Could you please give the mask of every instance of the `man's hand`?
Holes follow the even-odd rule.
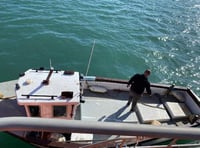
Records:
[[[147,97],[152,97],[152,94],[144,93],[142,94]]]

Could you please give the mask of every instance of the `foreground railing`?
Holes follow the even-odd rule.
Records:
[[[159,138],[164,137],[168,138],[183,139],[200,139],[200,128],[174,127],[162,126],[158,126],[139,124],[122,123],[104,122],[90,122],[75,120],[52,119],[41,118],[19,117],[7,117],[5,118],[0,118],[0,131],[42,131],[51,132],[66,133],[92,133],[99,134],[116,135],[139,136],[143,136]]]

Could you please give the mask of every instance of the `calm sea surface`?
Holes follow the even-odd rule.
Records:
[[[1,68],[0,81],[16,79],[19,73],[23,72],[29,68],[37,68],[41,66],[49,67],[49,60],[51,58],[54,68],[76,70],[85,73],[89,56],[94,40],[96,41],[94,52],[89,75],[93,75],[110,77],[127,79],[134,73],[141,73],[147,68],[152,69],[151,82],[174,84],[190,87],[200,96],[200,0],[94,0],[89,0],[85,1],[81,0],[39,0],[35,1],[31,0],[0,0],[0,67]]]
[[[94,40],[96,41],[94,52],[89,75],[93,75],[127,79],[134,73],[141,73],[147,68],[152,69],[151,82],[158,83],[174,84],[190,87],[200,96],[200,0],[36,0],[0,0],[0,81],[12,80],[17,78],[18,74],[30,68],[37,68],[41,66],[49,68],[49,58],[52,61],[54,68],[76,70],[85,73],[89,56]]]

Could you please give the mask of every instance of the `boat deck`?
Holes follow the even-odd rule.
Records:
[[[85,103],[81,105],[81,120],[90,121],[94,121],[113,122],[121,122],[136,123],[139,121],[135,112],[129,112],[130,108],[126,106],[127,101],[119,100],[108,99],[106,100],[101,98],[89,97],[87,98],[85,98]]]
[[[26,118],[26,113],[24,107],[18,105],[17,102],[15,91],[15,85],[17,82],[17,80],[12,80],[14,81],[9,81],[0,83],[0,93],[3,95],[1,99],[0,97],[0,118],[6,117],[21,116],[25,116]],[[18,131],[13,131],[12,133],[19,136],[23,136],[24,134],[24,132]]]
[[[76,111],[75,120],[91,121],[108,122],[123,122],[133,124],[148,124],[174,126],[191,126],[188,120],[189,115],[193,113],[198,113],[200,112],[199,108],[194,109],[194,103],[190,104],[192,102],[193,102],[186,92],[177,90],[174,91],[175,95],[170,94],[166,96],[163,92],[166,92],[167,88],[160,88],[156,87],[152,88],[152,97],[144,94],[137,104],[136,108],[134,112],[130,112],[131,106],[126,106],[129,96],[129,91],[125,83],[103,82],[82,82],[82,86],[83,91],[82,98],[85,102],[80,105]],[[8,81],[10,82],[0,83],[0,92],[5,96],[0,99],[0,117],[19,116],[26,116],[24,107],[18,105],[15,94],[15,85],[17,81]],[[117,138],[123,138],[119,135],[112,135],[86,134],[72,133],[71,137],[72,141],[87,140],[94,142],[116,139]],[[23,136],[25,132],[12,132],[17,135]]]
[[[4,117],[19,116],[26,116],[25,110],[24,107],[20,106],[17,104],[17,100],[15,94],[15,85],[17,81],[16,80],[12,80],[14,81],[11,81],[0,83],[0,93],[3,94],[3,98],[0,99],[0,117]]]
[[[128,89],[107,89],[106,93],[94,92],[86,88],[83,94],[83,100],[85,100],[85,103],[82,103],[78,111],[77,109],[79,118],[75,118],[87,121],[115,122],[137,123],[140,124],[146,123],[150,123],[154,120],[158,121],[165,125],[174,125],[179,121],[183,122],[183,119],[187,119],[191,113],[187,106],[179,101],[173,96],[169,95],[168,97],[160,96],[155,93],[150,97],[148,95],[144,95],[137,104],[135,112],[130,112],[131,106],[125,106],[128,100],[129,94]],[[0,93],[5,96],[0,100],[0,117],[19,116],[26,116],[25,111],[23,107],[18,105],[15,95],[15,88],[16,80],[11,81],[0,83]]]
[[[155,120],[160,122],[161,124],[166,125],[171,125],[175,126],[177,122],[181,121],[182,122],[184,118],[187,118],[186,114],[184,110],[180,110],[175,113],[177,115],[181,115],[182,118],[174,117],[174,119],[170,113],[170,111],[174,113],[173,110],[176,111],[180,104],[175,97],[171,96],[165,97],[157,95],[159,94],[154,94],[151,96],[145,95],[141,98],[137,104],[136,109],[134,112],[130,112],[131,106],[126,106],[128,99],[129,95],[129,91],[109,90],[105,93],[101,93],[93,92],[88,89],[87,88],[84,92],[83,96],[83,100],[85,100],[85,103],[81,104],[80,113],[81,111],[81,120],[87,121],[91,121],[114,122],[119,122],[134,123],[139,124],[150,123]],[[185,106],[184,106],[188,112],[186,113],[191,114],[190,113]],[[167,105],[171,105],[168,107],[167,109]],[[183,105],[182,102],[181,105]]]

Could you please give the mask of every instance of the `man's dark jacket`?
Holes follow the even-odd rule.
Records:
[[[138,94],[142,94],[144,91],[146,87],[146,89],[147,93],[150,94],[151,94],[150,84],[148,80],[144,75],[145,74],[137,74],[135,75],[129,80],[128,85],[131,85],[131,90]]]

